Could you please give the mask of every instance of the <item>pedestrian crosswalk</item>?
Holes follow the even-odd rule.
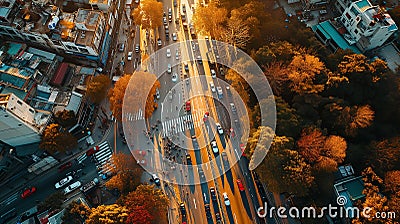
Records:
[[[141,120],[144,119],[144,115],[142,110],[140,109],[139,108],[138,112],[134,113],[125,113],[125,115],[124,120],[129,121]]]
[[[83,163],[83,162],[87,157],[86,153],[85,153],[81,155],[76,158],[76,159],[78,163],[79,164]]]
[[[203,123],[204,112],[198,112],[190,114],[189,114],[177,117],[172,119],[166,120],[162,122],[162,130],[163,128],[162,135],[163,137],[167,137],[175,134],[183,132],[190,129],[196,128],[202,125]]]
[[[1,206],[0,207],[4,207],[10,204],[15,201],[19,198],[19,193],[17,192],[11,195],[6,199],[0,203]]]
[[[107,172],[111,171],[111,167],[112,166],[114,166],[111,161],[112,153],[111,149],[107,141],[105,141],[99,144],[99,150],[94,154],[94,158],[96,162],[96,167],[99,175],[102,176],[102,175],[107,173]],[[110,166],[109,167],[110,163],[112,165]]]

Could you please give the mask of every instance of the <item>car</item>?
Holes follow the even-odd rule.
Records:
[[[118,50],[119,52],[123,52],[125,47],[124,43],[120,43],[119,45],[118,43]]]
[[[214,69],[212,69],[210,70],[212,78],[216,78],[216,73]]]
[[[187,164],[190,165],[192,164],[191,157],[189,154],[186,154],[186,156]]]
[[[139,0],[135,0],[135,3],[138,4],[139,4]]]
[[[142,150],[133,150],[133,154],[138,157],[142,157],[146,155],[146,151]]]
[[[169,33],[164,34],[166,35],[166,41],[169,41],[170,37],[169,39]]]
[[[177,81],[177,73],[173,73],[172,77],[172,81],[175,82]]]
[[[64,186],[68,183],[73,179],[72,176],[68,176],[64,178],[55,184],[55,188],[58,189]]]
[[[180,203],[179,207],[181,212],[182,217],[183,216],[186,216],[186,209],[184,203]]]
[[[75,182],[64,189],[64,194],[66,194],[70,193],[76,189],[78,189],[82,185],[80,181],[77,181]]]
[[[133,60],[132,59],[133,52],[129,51],[131,52],[128,52],[127,59],[129,61]]]
[[[140,46],[141,45],[137,44],[135,46],[135,52],[138,53],[140,52]]]
[[[237,179],[236,182],[240,191],[244,191],[245,189],[243,184],[241,180],[239,179]]]
[[[202,60],[201,56],[199,55],[198,54],[197,59],[198,63],[201,64],[203,63]]]
[[[242,156],[245,156],[245,152],[246,146],[242,143],[239,144],[239,145],[242,152]]]
[[[217,88],[217,92],[220,99],[221,98],[223,97],[223,92],[221,87],[219,85]]]
[[[206,216],[208,219],[212,218],[210,207],[210,205],[208,204],[205,205],[205,210]]]
[[[156,99],[160,99],[160,94],[159,89],[156,89]]]
[[[185,104],[185,109],[186,111],[190,111],[191,109],[191,105],[190,101],[187,101]]]
[[[216,191],[214,187],[210,187],[210,193],[212,201],[217,201]]]
[[[160,186],[161,185],[161,181],[160,180],[156,174],[152,174],[152,179],[157,186]]]
[[[30,187],[28,188],[27,188],[22,192],[21,197],[22,198],[24,199],[28,197],[34,193],[35,191],[36,193],[36,187]]]
[[[177,0],[175,0],[173,1],[174,7],[177,7]]]
[[[138,159],[137,161],[137,165],[138,164],[142,166],[146,166],[146,164],[147,164],[145,159],[141,158],[143,159]]]
[[[172,69],[171,64],[168,64],[167,67],[167,73],[169,73],[169,75],[172,71]]]
[[[181,14],[181,19],[183,23],[184,29],[186,27],[187,30],[187,24],[184,24],[186,20],[186,15],[185,14]]]
[[[185,60],[184,64],[184,68],[187,73],[189,71],[189,67],[187,62]]]
[[[226,192],[224,192],[223,195],[224,202],[226,206],[230,206],[230,201]]]
[[[179,52],[180,51],[176,50],[176,60],[179,60]]]
[[[228,158],[226,152],[222,152],[221,155],[223,162],[225,171],[227,171],[230,167],[229,168],[229,163]]]
[[[162,46],[162,42],[160,38],[157,39],[157,44],[158,46]]]
[[[182,12],[185,13],[186,13],[186,5],[184,4],[182,4]]]
[[[216,127],[219,134],[222,135],[224,133],[221,125],[219,124],[221,123],[216,123]]]
[[[177,35],[174,31],[174,33],[172,33],[172,39],[173,41],[177,41]]]
[[[94,146],[96,147],[90,148],[90,149],[86,151],[86,156],[90,156],[94,154],[100,150],[100,147],[98,146]]]
[[[210,88],[212,92],[216,92],[215,86],[213,82],[211,82],[210,83],[209,82]]]
[[[230,105],[232,112],[236,112],[236,108],[234,104],[235,103],[230,103]]]
[[[167,58],[170,58],[171,56],[171,50],[169,48],[166,50],[166,54]]]
[[[215,215],[215,216],[217,223],[221,223],[221,216],[219,212],[218,211]]]
[[[217,143],[214,139],[211,143],[213,153],[216,154],[219,152],[218,145],[217,147]]]
[[[71,167],[72,167],[72,162],[70,162],[72,161],[68,162],[60,166],[59,165],[58,172],[62,172],[67,169]]]
[[[164,26],[168,25],[167,18],[165,17],[163,17],[163,22]]]

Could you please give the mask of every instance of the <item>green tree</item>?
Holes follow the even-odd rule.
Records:
[[[122,107],[124,100],[125,92],[126,88],[128,85],[131,78],[131,75],[124,75],[114,84],[114,88],[110,89],[108,93],[108,99],[110,102],[110,109],[112,112],[114,116],[118,121],[122,121]]]
[[[196,29],[200,34],[213,37],[214,39],[221,40],[222,33],[224,26],[223,26],[226,22],[228,18],[227,15],[227,9],[218,7],[215,2],[209,2],[208,6],[204,6],[198,5],[193,16],[193,23]]]
[[[42,149],[47,150],[50,152],[54,153],[58,151],[61,152],[74,148],[77,144],[77,139],[68,132],[62,132],[61,127],[57,124],[51,123],[53,124],[48,125],[44,131],[41,140],[39,147]]]
[[[43,212],[47,210],[56,210],[61,208],[61,206],[66,198],[62,191],[57,191],[49,196],[44,200],[38,204],[38,210],[39,212]]]
[[[90,213],[90,208],[88,207],[84,204],[73,201],[73,202],[69,204],[65,211],[63,216],[62,219],[65,223],[72,224],[81,224],[86,220]]]
[[[147,211],[152,217],[148,217],[147,221],[156,221],[156,223],[160,223],[166,219],[165,215],[167,211],[168,203],[169,205],[169,200],[162,190],[155,188],[154,185],[139,185],[136,190],[128,194],[124,199],[123,203],[130,211],[134,211],[134,210],[139,208]]]
[[[265,182],[270,190],[277,193],[286,192],[299,196],[303,196],[307,195],[310,188],[314,181],[314,177],[312,175],[310,165],[306,163],[299,153],[296,151],[291,149],[293,146],[293,140],[284,136],[276,136],[274,139],[270,149],[262,164],[255,170],[259,173],[262,181]]]
[[[87,87],[86,95],[90,101],[96,104],[100,104],[107,94],[107,92],[111,83],[111,81],[108,76],[104,75],[99,75],[92,78]]]
[[[133,19],[135,24],[143,26],[142,27],[142,29],[156,29],[156,28],[161,26],[162,24],[163,12],[163,6],[162,2],[158,2],[157,0],[141,0],[141,1],[138,7],[133,10],[131,16]]]
[[[67,128],[71,127],[76,124],[77,121],[76,118],[74,111],[70,110],[63,110],[61,111],[57,111],[55,114],[55,119],[56,123],[57,123],[62,126],[62,127]]]
[[[113,204],[109,205],[101,205],[95,208],[92,208],[89,217],[87,218],[85,223],[90,224],[105,224],[103,223],[112,224],[125,224],[128,216],[129,210],[124,207],[117,204]]]
[[[113,154],[111,159],[112,163],[111,162],[106,165],[115,175],[108,181],[106,183],[107,188],[112,189],[117,189],[124,195],[125,195],[132,191],[136,189],[136,188],[140,183],[140,178],[143,172],[142,168],[136,161],[132,155],[128,155],[120,152],[119,153]]]
[[[277,122],[276,130],[275,131],[277,135],[281,136],[285,135],[289,137],[297,137],[300,133],[300,117],[296,114],[296,110],[292,108],[280,97],[275,97]]]

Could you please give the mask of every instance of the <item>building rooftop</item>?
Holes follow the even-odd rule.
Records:
[[[357,5],[357,6],[361,11],[362,12],[366,10],[370,7],[372,6],[370,2],[367,0],[361,0],[354,3]]]

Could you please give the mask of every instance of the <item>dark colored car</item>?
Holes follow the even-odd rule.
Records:
[[[99,151],[100,147],[99,149],[99,146],[97,146],[90,148],[86,153],[87,156],[90,156],[94,154]]]
[[[58,170],[60,172],[62,172],[67,169],[71,167],[72,166],[72,162],[68,162],[64,164],[59,167]]]
[[[186,156],[187,164],[190,165],[192,164],[191,157],[188,153]]]
[[[21,198],[25,199],[26,198],[33,194],[35,191],[36,193],[36,187],[28,187],[30,188],[26,188],[21,195]]]
[[[213,201],[217,201],[216,191],[213,186],[212,188],[211,186],[210,191],[211,198]]]
[[[206,216],[208,219],[212,218],[210,207],[210,205],[208,204],[205,205],[205,210]]]
[[[215,215],[217,223],[220,223],[221,222],[221,218],[220,213],[216,213]]]
[[[186,209],[184,203],[181,203],[180,206],[181,215],[184,216],[186,216]]]

